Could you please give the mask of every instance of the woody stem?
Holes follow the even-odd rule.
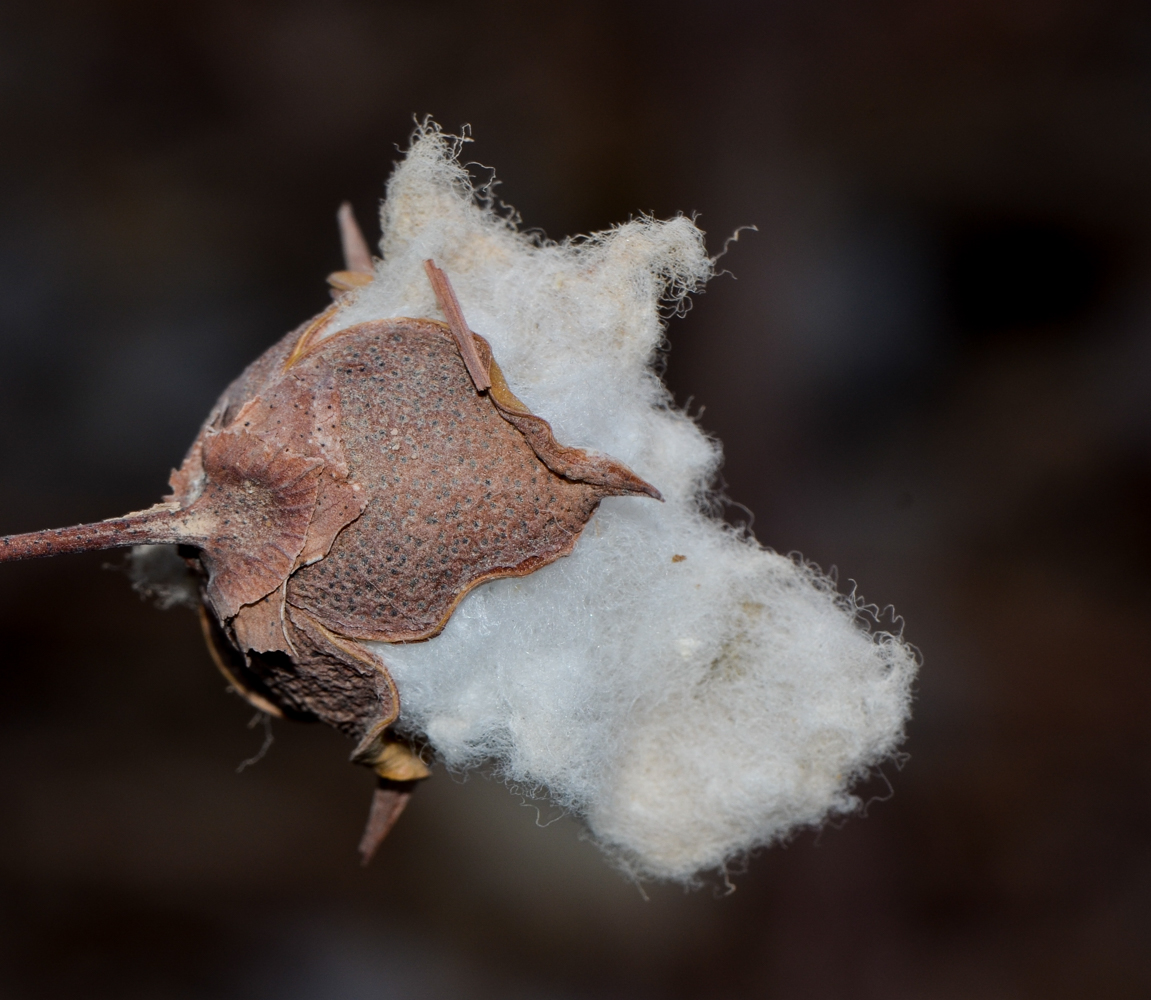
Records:
[[[178,526],[172,515],[177,512],[167,505],[158,505],[147,510],[125,516],[87,524],[0,537],[0,563],[63,554],[128,547],[140,544],[179,542],[185,540],[178,536]]]

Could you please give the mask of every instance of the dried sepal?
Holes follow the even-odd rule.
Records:
[[[424,265],[438,302],[477,391],[482,393],[489,389],[491,384],[487,366],[477,352],[473,334],[467,324],[454,291],[445,273],[435,265],[432,260],[425,260]]]
[[[358,849],[362,865],[368,865],[378,849],[408,804],[415,786],[415,781],[398,782],[385,779],[380,779],[370,804],[369,815]]]

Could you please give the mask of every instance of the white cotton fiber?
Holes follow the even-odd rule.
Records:
[[[675,407],[651,366],[665,329],[661,317],[713,273],[700,230],[687,218],[635,220],[604,233],[556,244],[523,233],[476,191],[457,159],[459,144],[431,125],[420,128],[388,185],[377,277],[344,310],[335,329],[394,315],[441,317],[422,262],[431,257],[449,274],[471,328],[487,337],[512,389],[532,410],[550,421],[559,442],[598,450],[622,461],[663,492],[665,503],[634,497],[605,499],[570,555],[527,577],[484,584],[466,597],[439,636],[421,644],[374,644],[399,685],[402,731],[423,734],[450,768],[489,765],[521,789],[544,794],[585,819],[596,840],[634,874],[687,881],[806,825],[857,806],[849,785],[896,748],[907,717],[915,657],[897,637],[869,633],[858,620],[856,605],[816,571],[763,548],[705,512],[703,504],[719,461],[719,447]]]

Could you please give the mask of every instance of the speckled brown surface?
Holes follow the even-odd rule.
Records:
[[[352,480],[363,484],[371,499],[362,517],[343,531],[327,558],[296,572],[287,586],[289,603],[308,610],[339,634],[365,639],[402,641],[425,638],[437,632],[466,590],[487,579],[526,574],[569,552],[602,497],[618,491],[565,478],[552,472],[486,395],[477,394],[447,328],[432,321],[402,320],[366,324],[327,340],[305,364],[330,366],[336,377]]]

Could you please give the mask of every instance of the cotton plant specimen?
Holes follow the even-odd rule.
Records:
[[[636,876],[691,881],[799,828],[857,808],[850,786],[895,751],[907,717],[915,657],[899,637],[866,629],[858,604],[810,566],[776,554],[714,517],[706,504],[720,448],[674,405],[653,367],[668,313],[713,274],[701,231],[686,217],[635,220],[594,236],[556,243],[521,231],[458,162],[462,142],[425,123],[389,182],[382,210],[381,257],[372,258],[348,210],[340,210],[347,269],[330,277],[335,303],[264,353],[222,394],[159,505],[109,521],[0,539],[0,561],[88,549],[134,546],[137,570],[146,577],[177,550],[191,573],[209,649],[234,688],[269,715],[323,720],[356,740],[353,759],[376,772],[378,784],[360,851],[369,858],[436,757],[453,770],[487,766],[518,788],[546,796],[577,815],[616,862]]]

